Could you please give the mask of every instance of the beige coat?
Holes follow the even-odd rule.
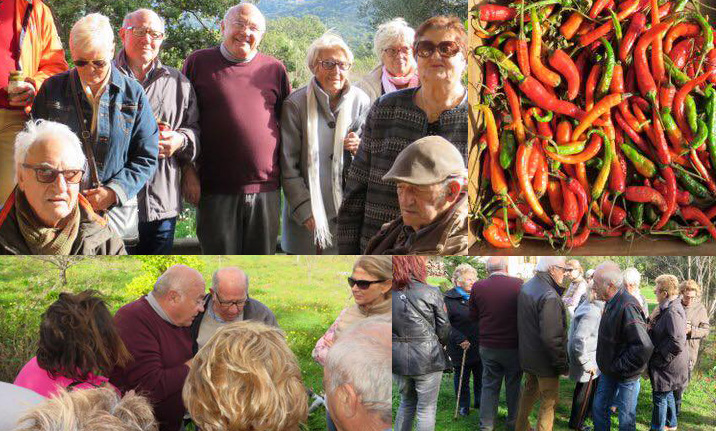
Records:
[[[691,323],[692,327],[691,334],[687,336],[687,344],[689,348],[690,357],[689,362],[689,369],[692,371],[697,361],[701,340],[704,339],[709,335],[710,327],[707,311],[701,300],[693,302],[689,307],[683,307],[686,313],[686,317],[687,323]]]

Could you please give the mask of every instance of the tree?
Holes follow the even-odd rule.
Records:
[[[70,268],[83,260],[85,256],[44,255],[32,256],[33,258],[50,264],[58,270],[58,281],[57,285],[63,287],[67,284],[67,272]]]
[[[360,12],[369,19],[372,25],[376,27],[381,23],[397,17],[402,17],[412,26],[416,28],[424,21],[429,18],[436,15],[453,15],[457,16],[463,20],[467,19],[468,4],[468,0],[364,0],[360,8]]]

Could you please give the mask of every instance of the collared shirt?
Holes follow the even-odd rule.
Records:
[[[171,324],[174,325],[174,323],[169,317],[158,302],[153,293],[154,292],[150,292],[145,296],[148,302],[152,308],[162,319]]]
[[[85,83],[80,76],[80,80],[84,93],[92,107],[92,118],[90,131],[93,137],[96,136],[97,124],[98,120],[100,100],[106,89],[110,80],[110,76],[112,72],[111,67],[101,84],[95,95],[91,90],[90,86]]]
[[[223,324],[228,323],[236,322],[244,320],[244,313],[243,308],[239,315],[231,322],[228,322],[223,319],[217,314],[215,313],[214,308],[214,302],[212,296],[207,304],[207,312],[210,317],[216,321]],[[247,300],[248,302],[248,297]]]

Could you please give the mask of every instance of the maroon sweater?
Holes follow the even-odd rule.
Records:
[[[280,174],[278,156],[280,139],[279,122],[282,102],[291,92],[290,81],[284,65],[273,57],[259,53],[249,63],[232,63],[224,58],[219,47],[194,51],[186,60],[183,72],[189,78],[197,94],[201,131],[199,164],[202,192],[209,194],[233,194],[267,192],[277,190],[279,186]]]
[[[153,405],[156,418],[160,425],[160,431],[179,431],[185,410],[182,399],[182,389],[189,370],[185,362],[192,358],[192,341],[190,328],[175,326],[163,320],[152,308],[147,299],[143,297],[138,300],[124,306],[117,311],[114,319],[120,334],[134,360],[124,369],[115,369],[109,381],[124,392],[134,389],[148,397]]]
[[[472,318],[479,321],[479,344],[483,347],[495,349],[518,349],[517,310],[518,297],[523,281],[518,278],[497,274],[477,282],[473,285],[469,301],[470,314]]]

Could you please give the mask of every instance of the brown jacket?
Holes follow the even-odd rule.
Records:
[[[694,302],[689,306],[684,308],[686,315],[686,321],[692,325],[692,329],[690,335],[687,335],[687,343],[690,356],[689,363],[690,370],[692,371],[697,361],[701,340],[707,337],[710,330],[710,326],[707,311],[704,305],[699,300],[698,302]]]
[[[412,254],[417,255],[466,255],[468,242],[467,223],[467,194],[463,193],[459,200],[437,220],[416,232],[404,224],[401,216],[384,225],[381,229],[369,242],[364,254],[375,254],[398,255]]]

